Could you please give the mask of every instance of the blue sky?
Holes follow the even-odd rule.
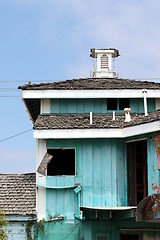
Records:
[[[141,78],[146,79],[159,78],[154,80],[160,81],[160,50],[159,46],[160,40],[160,32],[159,28],[160,16],[159,12],[160,8],[160,4],[159,0],[127,0],[67,0],[0,0],[0,107],[1,111],[0,130],[0,173],[19,173],[35,171],[35,142],[31,131],[17,137],[2,142],[2,140],[18,133],[31,129],[32,127],[21,99],[21,91],[16,89],[19,85],[23,85],[30,80],[33,83],[37,81],[58,81],[68,79],[83,77],[89,77],[91,69],[93,71],[92,61],[89,56],[91,47],[100,48],[115,48],[119,49],[121,56],[116,61],[116,70],[120,77],[137,79]]]

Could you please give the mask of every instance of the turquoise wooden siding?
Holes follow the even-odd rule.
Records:
[[[70,223],[63,221],[52,221],[54,222],[49,222],[45,223],[44,234],[39,234],[39,235],[38,239],[41,240],[65,240],[79,240],[79,224],[77,223]]]
[[[91,240],[97,240],[98,237],[105,237],[109,240],[120,240],[120,235],[123,234],[138,234],[140,237],[140,239],[159,239],[160,235],[159,228],[159,224],[148,223],[142,222],[137,223],[134,218],[129,218],[131,219],[124,220],[114,221],[116,220],[108,221],[76,221],[72,223],[71,223],[64,221],[66,220],[49,222],[45,223],[44,234],[40,235],[39,235],[38,239],[41,240],[65,240],[63,239],[70,240],[78,240],[82,239]],[[131,229],[129,230],[127,232],[127,229]],[[136,231],[133,229],[137,229]]]
[[[87,113],[92,112],[97,114],[100,113],[104,114],[106,113],[110,113],[113,111],[107,111],[107,99],[51,99],[51,113],[62,113],[60,114],[67,113]],[[130,99],[130,104],[131,112],[134,113],[144,113],[144,103],[143,99]],[[155,109],[155,99],[147,99],[148,107],[148,112],[154,111]],[[117,111],[115,112],[123,113],[123,111]]]
[[[77,175],[74,177],[69,176],[55,177],[46,177],[46,183],[56,189],[61,187],[61,190],[47,189],[46,198],[46,209],[52,212],[52,214],[60,213],[63,214],[69,218],[73,216],[74,209],[77,205],[76,199],[77,197],[73,190],[74,185],[80,183],[82,187],[82,191],[81,204],[84,206],[124,206],[126,201],[125,190],[124,186],[125,180],[125,174],[121,175],[122,174],[117,172],[121,169],[123,173],[125,166],[124,147],[125,145],[123,140],[119,139],[84,139],[80,140],[47,140],[47,148],[62,147],[71,147],[71,146],[76,148],[76,169]],[[71,204],[71,206],[65,205],[66,198]],[[51,211],[55,205],[54,212]],[[117,179],[119,175],[121,179]],[[65,191],[62,187],[66,188]]]
[[[76,176],[50,176],[46,177],[46,185],[54,189],[47,189],[46,200],[46,209],[53,214],[60,214],[70,219],[74,218],[75,209],[77,209],[77,197],[73,190],[75,185],[79,184],[82,186],[81,199],[81,206],[127,206],[127,177],[126,179],[127,172],[125,148],[125,140],[119,139],[78,139],[76,140],[47,140],[47,148],[58,148],[72,147],[76,148]],[[149,195],[153,193],[152,187],[152,183],[155,185],[159,183],[159,172],[157,162],[157,158],[155,149],[153,145],[154,139],[154,134],[139,136],[139,138],[147,138],[147,153],[148,175],[148,193]],[[138,137],[127,138],[126,141],[138,139]],[[67,205],[68,200],[72,204]]]
[[[77,195],[74,191],[75,185],[79,184],[82,186],[81,197],[81,206],[86,206],[90,207],[99,206],[127,206],[127,176],[126,153],[125,151],[126,141],[130,141],[147,138],[147,152],[148,174],[148,195],[153,194],[152,183],[155,185],[159,182],[159,171],[157,165],[157,158],[155,149],[153,145],[155,134],[148,134],[125,139],[87,139],[65,140],[47,140],[47,148],[65,148],[69,147],[76,148],[76,176],[46,176],[46,183],[47,187],[46,192],[46,202],[47,218],[49,213],[53,216],[63,216],[64,220],[61,222],[54,222],[47,224],[45,228],[47,233],[44,238],[47,240],[54,239],[58,236],[58,239],[69,239],[77,240],[81,239],[96,240],[98,236],[104,237],[108,237],[108,240],[120,240],[120,234],[135,234],[136,231],[124,231],[121,229],[140,228],[145,229],[142,231],[137,231],[136,233],[145,239],[146,236],[159,236],[159,232],[155,234],[154,230],[150,232],[144,230],[150,228],[153,229],[159,228],[159,225],[143,222],[137,223],[133,217],[129,216],[127,220],[119,220],[128,216],[120,213],[110,221],[109,219],[104,221],[91,221],[89,220],[85,221],[76,220],[75,217],[78,207],[78,202]],[[43,235],[38,238],[43,240]],[[68,228],[69,221],[70,221],[70,228]],[[57,236],[60,231],[61,234]]]
[[[144,113],[144,100],[142,99],[131,99],[130,102],[131,113]],[[147,103],[148,111],[149,112],[155,111],[156,107],[155,109],[155,99],[147,99]]]

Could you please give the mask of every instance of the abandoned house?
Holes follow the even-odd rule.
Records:
[[[96,61],[97,65],[92,77],[55,82],[36,84],[29,84],[19,87],[22,91],[22,97],[33,125],[33,136],[36,140],[37,156],[37,171],[36,175],[37,193],[37,204],[36,208],[38,221],[44,219],[44,233],[39,235],[39,239],[94,240],[145,240],[160,239],[160,227],[158,205],[152,196],[159,200],[159,194],[155,189],[159,190],[160,146],[160,83],[133,80],[118,78],[113,67],[113,60],[120,55],[117,49],[91,49],[91,57]]]
[[[4,210],[6,218],[9,222],[6,228],[8,231],[8,240],[13,240],[17,239],[22,240],[28,239],[27,236],[27,230],[26,228],[27,224],[30,224],[30,234],[34,236],[34,223],[36,223],[36,173],[30,173],[28,174],[0,174],[0,209]]]

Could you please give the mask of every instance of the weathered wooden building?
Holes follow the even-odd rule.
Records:
[[[104,240],[123,240],[160,239],[160,233],[158,220],[152,213],[152,207],[151,196],[154,192],[153,187],[159,184],[160,152],[160,139],[159,135],[160,127],[160,84],[146,81],[139,81],[117,78],[112,66],[112,60],[120,55],[117,49],[92,49],[91,57],[97,59],[97,69],[93,72],[93,77],[40,84],[30,84],[19,87],[22,91],[22,96],[30,117],[33,122],[33,135],[37,142],[37,214],[38,220],[45,218],[44,224],[45,228],[43,234],[39,234],[39,239]],[[144,212],[150,212],[150,218],[144,217]]]
[[[6,218],[9,222],[6,228],[9,232],[8,233],[8,240],[28,240],[27,235],[34,237],[34,223],[36,224],[36,173],[30,173],[28,174],[0,174],[0,208],[5,212]],[[26,226],[28,225],[28,231]]]

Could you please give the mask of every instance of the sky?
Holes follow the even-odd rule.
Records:
[[[32,125],[25,110],[25,106],[21,100],[21,90],[17,90],[17,86],[26,84],[30,81],[34,83],[65,80],[74,78],[89,77],[93,67],[92,59],[89,57],[90,53],[90,48],[115,48],[119,50],[121,56],[115,59],[115,69],[119,77],[126,78],[147,80],[160,82],[160,29],[159,25],[160,21],[160,0],[154,0],[75,0],[0,0],[0,113],[0,173],[26,173],[36,171],[36,145],[33,136]]]

